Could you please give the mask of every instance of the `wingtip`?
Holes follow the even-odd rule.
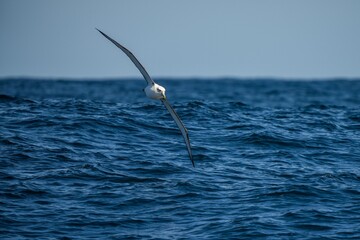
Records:
[[[192,164],[195,169],[195,163],[193,159],[191,159]]]
[[[102,31],[95,27],[95,29],[103,35],[105,35]]]

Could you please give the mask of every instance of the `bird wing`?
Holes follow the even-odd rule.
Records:
[[[154,82],[141,64],[131,52],[120,44],[114,40],[98,29],[97,29],[100,33],[114,44],[119,48],[128,56],[138,69],[141,73],[149,85],[150,84],[154,85]]]
[[[188,152],[190,159],[192,162],[193,167],[195,167],[195,164],[192,155],[191,147],[187,129],[186,128],[179,117],[175,111],[166,99],[161,99],[161,100],[171,115],[175,122],[179,128],[185,141]]]

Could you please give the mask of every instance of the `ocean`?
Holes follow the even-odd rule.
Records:
[[[38,79],[0,79],[0,239],[360,239],[360,80],[345,80],[339,79],[315,81],[263,79],[154,79],[166,88],[168,99],[188,129],[196,168],[192,167],[183,138],[170,115],[160,101],[147,99],[142,90],[146,85],[144,80],[137,79],[107,80],[40,80]]]

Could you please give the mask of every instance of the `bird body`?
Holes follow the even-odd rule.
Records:
[[[166,99],[165,90],[166,92],[165,88],[155,83],[153,84],[148,84],[146,88],[144,90],[145,93],[148,98],[158,100],[162,99]]]
[[[132,53],[127,49],[117,42],[98,29],[97,29],[101,34],[115,45],[125,53],[135,65],[143,76],[147,83],[147,85],[144,90],[147,97],[151,99],[161,100],[161,101],[169,112],[176,124],[178,126],[185,141],[190,160],[191,160],[193,167],[196,167],[193,159],[188,131],[178,115],[172,107],[168,101],[165,94],[165,88],[159,85],[153,81],[145,69]]]

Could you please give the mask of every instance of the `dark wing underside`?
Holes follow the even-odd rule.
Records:
[[[195,167],[195,164],[192,155],[191,147],[187,129],[186,128],[177,114],[166,99],[161,99],[161,100],[171,115],[175,122],[179,128],[185,141],[189,156],[192,163],[193,167]]]
[[[98,29],[97,29],[101,34],[114,44],[124,52],[130,59],[135,65],[141,73],[149,85],[150,84],[154,85],[154,82],[149,75],[145,69],[132,53],[127,49],[113,39],[108,36],[104,33]]]

